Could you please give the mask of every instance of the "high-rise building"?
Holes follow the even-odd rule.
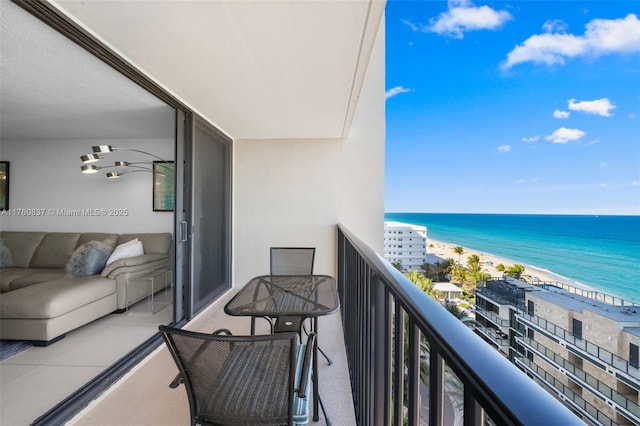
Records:
[[[529,283],[510,278],[488,280],[486,285],[477,289],[477,323],[476,332],[536,381],[588,423],[608,425],[640,425],[640,381],[639,358],[640,336],[640,308],[638,304],[595,291],[578,288],[561,283]]]
[[[384,222],[384,258],[392,263],[400,263],[405,271],[409,271],[420,270],[422,265],[427,262],[427,252],[426,247],[427,227],[397,222]]]

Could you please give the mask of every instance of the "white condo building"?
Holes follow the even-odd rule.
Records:
[[[420,270],[421,266],[427,261],[427,252],[426,248],[427,230],[426,226],[421,226],[397,222],[384,222],[384,258],[391,263],[401,263],[403,267],[406,271]]]

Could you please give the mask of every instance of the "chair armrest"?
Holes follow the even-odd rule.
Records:
[[[114,278],[119,272],[133,272],[143,270],[147,266],[153,266],[153,269],[158,269],[158,265],[161,265],[168,260],[168,255],[164,254],[159,254],[149,253],[151,254],[146,254],[117,260],[111,263],[104,268],[101,274],[102,277]]]
[[[312,332],[308,337],[304,354],[304,359],[302,369],[300,376],[300,382],[298,385],[298,397],[302,398],[306,397],[308,385],[309,380],[311,375],[309,370],[312,368],[312,364],[314,353],[314,349],[316,338],[316,334]]]

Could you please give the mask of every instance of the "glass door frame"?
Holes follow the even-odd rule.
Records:
[[[176,110],[176,149],[175,153],[176,171],[176,203],[174,219],[174,252],[175,256],[174,271],[175,288],[174,307],[174,326],[180,326],[195,315],[191,298],[191,259],[193,254],[186,244],[190,239],[191,221],[188,217],[191,210],[184,207],[191,202],[192,149],[194,126],[196,120],[225,141],[228,151],[227,163],[228,167],[228,192],[226,212],[228,220],[227,227],[227,256],[229,283],[231,283],[232,252],[231,248],[232,218],[231,206],[232,158],[232,140],[201,118],[195,116],[192,110],[136,68],[86,30],[74,22],[52,4],[38,0],[11,0],[11,1],[56,30],[172,107]],[[163,343],[161,335],[157,333],[153,337],[143,342],[131,352],[113,364],[86,384],[34,421],[31,425],[63,424],[70,420],[80,411],[154,351]],[[205,306],[217,298],[219,294],[209,299]]]

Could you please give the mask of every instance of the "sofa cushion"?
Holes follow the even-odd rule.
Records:
[[[81,245],[75,250],[65,268],[68,273],[73,276],[82,276],[98,274],[103,270],[108,258],[112,252],[112,248],[110,244],[100,241],[90,241]]]
[[[43,282],[61,278],[65,276],[65,271],[57,268],[6,268],[8,269],[3,269],[0,275],[0,284],[2,292],[10,291],[34,284],[44,283]]]
[[[106,262],[106,265],[109,265],[118,260],[142,255],[144,254],[144,250],[142,242],[136,239],[117,245]]]
[[[10,231],[2,231],[0,237],[12,253],[13,267],[28,268],[35,252],[46,233],[44,232],[32,232]]]
[[[46,234],[39,245],[32,258],[29,266],[33,268],[59,268],[64,269],[74,250],[81,233],[64,233],[52,232]]]
[[[116,285],[114,280],[95,276],[86,276],[82,277],[67,277],[44,283],[29,286],[0,295],[0,318],[48,319],[58,317],[102,298],[110,296],[116,292]]]
[[[117,239],[119,234],[109,233],[82,233],[79,238],[77,243],[76,248],[90,241],[101,241],[110,245],[112,250],[115,248]]]
[[[0,273],[0,292],[6,292],[11,290],[11,283],[15,280],[19,278],[29,274],[31,270],[27,268],[17,268],[13,267],[3,269]]]
[[[118,239],[117,243],[118,245],[137,238],[143,243],[144,253],[149,254],[149,253],[168,254],[170,250],[172,239],[172,233],[141,233],[139,234],[121,234]]]
[[[112,272],[121,269],[126,272],[142,270],[139,268],[134,268],[141,266],[145,267],[153,263],[155,265],[157,261],[165,261],[168,259],[168,255],[164,254],[144,254],[144,255],[120,259],[105,266],[101,274],[103,277],[107,277]]]

